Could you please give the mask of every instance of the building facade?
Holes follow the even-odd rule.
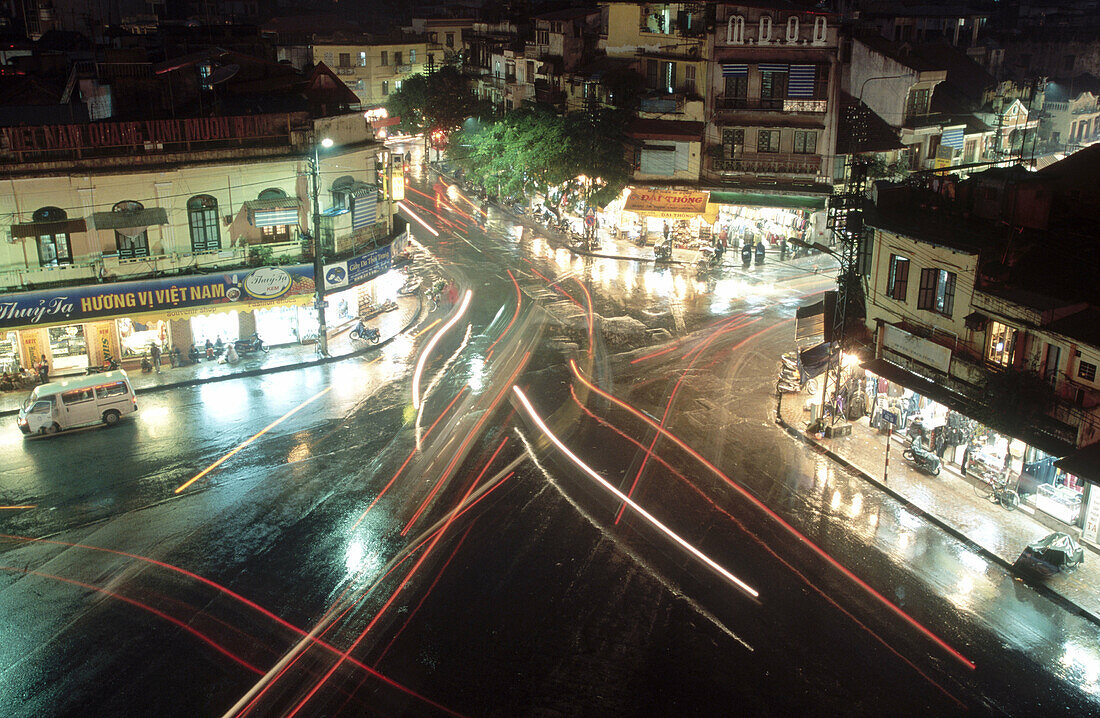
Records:
[[[318,245],[325,257],[348,258],[387,244],[392,214],[375,187],[375,159],[381,148],[361,114],[312,119],[305,113],[81,125],[4,128],[1,158],[11,186],[0,202],[9,221],[7,242],[0,244],[0,362],[28,368],[44,357],[53,375],[79,371],[110,356],[124,361],[142,355],[151,343],[186,354],[192,343],[249,336],[257,330],[271,345],[315,338],[313,254]],[[315,149],[319,158],[320,243],[312,241],[312,159]],[[314,146],[323,136],[334,141],[331,150]],[[349,310],[359,308],[351,296],[342,298]]]

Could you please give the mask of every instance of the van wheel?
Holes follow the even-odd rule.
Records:
[[[54,422],[44,428],[44,431],[48,434],[56,434],[60,429],[59,423]]]
[[[104,423],[108,426],[114,426],[119,422],[120,418],[120,413],[115,410],[109,410],[103,414],[103,419]]]

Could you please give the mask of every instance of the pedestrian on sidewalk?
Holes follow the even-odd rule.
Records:
[[[156,372],[156,373],[160,373],[160,366],[161,350],[159,346],[155,341],[150,344],[150,349],[151,361]]]

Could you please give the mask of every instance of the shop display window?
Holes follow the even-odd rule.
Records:
[[[202,348],[207,340],[216,344],[219,337],[223,343],[239,340],[239,320],[237,312],[224,312],[210,315],[196,316],[191,319],[193,341],[196,347]]]
[[[47,329],[49,342],[52,358],[52,371],[56,372],[71,369],[85,369],[88,365],[87,349],[82,324],[58,327],[51,327]]]
[[[20,368],[18,334],[14,331],[0,333],[0,370],[7,372],[17,372]]]
[[[122,358],[135,358],[148,354],[151,346],[155,343],[162,351],[166,351],[166,323],[158,320],[145,323],[127,318],[116,319],[122,350]]]
[[[284,344],[290,344],[299,342],[298,322],[298,307],[292,306],[288,307],[276,307],[255,310],[254,314],[257,333],[269,347]]]

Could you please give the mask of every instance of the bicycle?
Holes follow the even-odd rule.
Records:
[[[979,483],[975,485],[975,493],[980,497],[998,503],[1008,511],[1013,511],[1019,506],[1020,500],[1018,493],[1015,490],[1008,488],[1008,480],[1006,476],[999,482],[995,483],[991,483],[984,479],[979,479]]]

